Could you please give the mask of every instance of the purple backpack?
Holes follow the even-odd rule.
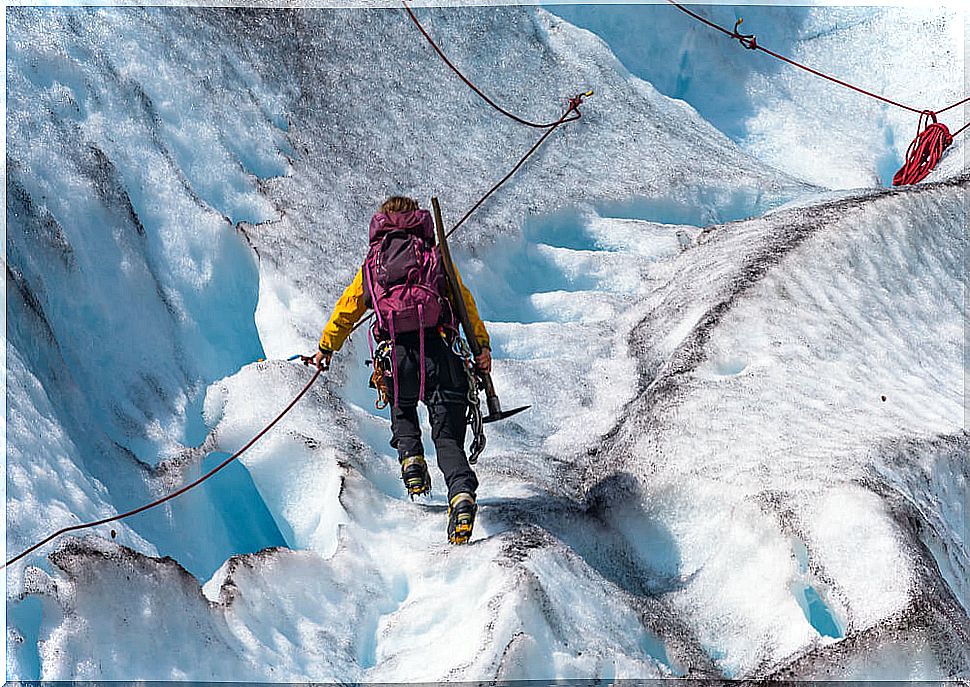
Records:
[[[455,326],[450,303],[445,294],[447,281],[435,241],[431,215],[426,209],[404,212],[378,213],[371,220],[369,234],[370,247],[362,268],[365,290],[365,298],[376,312],[378,333],[395,341],[396,334],[419,331],[420,356],[423,363],[424,355],[424,330],[441,324]],[[420,398],[424,399],[425,385],[424,365],[420,364]],[[397,404],[397,379],[394,375],[394,403]],[[396,372],[397,363],[395,354],[394,367]]]

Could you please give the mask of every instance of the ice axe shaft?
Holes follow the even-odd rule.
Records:
[[[441,254],[443,266],[453,295],[452,299],[459,322],[463,330],[471,351],[476,358],[481,354],[482,348],[474,335],[464,298],[458,283],[457,274],[451,256],[443,224],[439,200],[433,196],[432,205],[437,239]],[[525,410],[531,406],[525,406],[506,411],[502,410],[500,401],[494,387],[490,374],[479,371],[486,397],[488,413],[483,422],[492,422],[506,418]]]

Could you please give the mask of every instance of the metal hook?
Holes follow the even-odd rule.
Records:
[[[743,22],[743,17],[739,17],[736,21],[732,36],[738,40],[746,49],[754,49],[758,48],[755,34],[741,34],[738,29]]]

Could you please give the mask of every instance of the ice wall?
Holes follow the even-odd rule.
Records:
[[[537,140],[539,132],[507,120],[479,100],[440,61],[407,18],[396,10],[370,12],[321,10],[295,13],[274,24],[274,43],[293,43],[289,62],[268,61],[265,67],[284,80],[295,74],[300,95],[293,105],[293,118],[302,123],[289,134],[299,158],[300,174],[267,183],[269,193],[287,208],[281,219],[246,229],[261,256],[261,306],[256,316],[268,354],[278,356],[317,333],[328,302],[354,274],[364,250],[353,227],[365,226],[376,204],[390,193],[408,192],[426,199],[437,193],[442,202],[446,225],[454,223]],[[662,96],[649,84],[629,76],[599,39],[535,8],[504,7],[422,10],[422,21],[453,59],[487,93],[500,94],[503,105],[535,120],[556,120],[570,95],[593,88],[582,119],[559,132],[495,198],[486,203],[457,238],[458,246],[473,253],[513,238],[525,217],[641,198],[663,199],[672,214],[679,209],[698,216],[730,206],[766,207],[808,188],[784,176],[776,176],[745,156],[690,108]],[[278,304],[301,316],[282,323],[271,318]],[[711,181],[700,186],[688,182],[702,176]],[[312,39],[325,26],[327,40]]]
[[[274,207],[258,190],[261,175],[284,174],[288,166],[275,96],[267,96],[232,45],[224,43],[218,26],[189,10],[180,15],[180,28],[197,40],[179,42],[165,10],[36,8],[10,11],[7,26],[7,215],[6,238],[7,319],[7,546],[12,555],[58,528],[137,507],[199,473],[206,430],[201,428],[201,398],[208,384],[263,354],[253,319],[258,290],[257,260],[233,222],[269,218]],[[177,503],[114,526],[118,540],[147,553],[175,553],[187,527],[207,538],[207,545],[182,554],[182,562],[197,572],[215,570],[235,548],[225,523],[202,490]],[[8,597],[21,594],[22,563],[8,572]]]

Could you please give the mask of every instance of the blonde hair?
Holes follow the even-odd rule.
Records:
[[[383,213],[398,212],[406,212],[420,209],[417,201],[411,198],[403,196],[391,196],[382,203],[379,208],[379,212]]]

